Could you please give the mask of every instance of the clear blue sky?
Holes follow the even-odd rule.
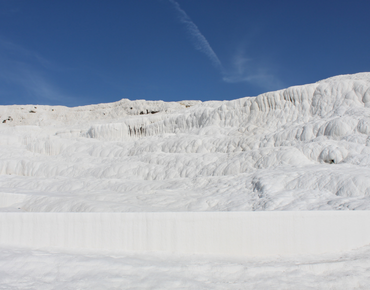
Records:
[[[335,75],[370,71],[370,1],[366,0],[326,0],[278,0],[121,0],[0,0],[0,105],[17,104],[40,104],[73,106],[117,101],[123,98],[174,101],[194,99],[199,100],[220,100],[235,99],[295,85],[310,83]]]

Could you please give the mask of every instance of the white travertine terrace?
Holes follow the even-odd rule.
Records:
[[[370,73],[360,73],[354,75],[338,76],[312,84],[300,86],[231,101],[191,101],[175,102],[123,100],[113,103],[70,108],[33,105],[0,106],[0,211],[63,212],[199,211],[306,210],[370,209]]]

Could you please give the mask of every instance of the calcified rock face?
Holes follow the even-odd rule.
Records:
[[[5,211],[220,211],[370,209],[370,73],[334,77],[316,83],[231,101],[215,101],[207,102],[189,101],[168,103],[159,101],[130,101],[125,99],[115,103],[94,105],[72,108],[31,105],[19,106],[0,106],[0,210]]]

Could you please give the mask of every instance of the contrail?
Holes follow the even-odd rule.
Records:
[[[179,14],[181,22],[185,24],[187,30],[193,39],[193,44],[195,48],[205,54],[211,61],[214,66],[222,72],[222,65],[219,59],[207,40],[194,23],[186,13],[175,0],[169,0],[173,5]]]
[[[174,7],[178,13],[180,22],[184,24],[188,33],[192,38],[192,42],[195,48],[203,53],[211,60],[212,64],[216,67],[223,77],[223,81],[229,83],[250,83],[264,88],[270,90],[272,90],[284,87],[277,77],[275,77],[271,72],[270,74],[268,68],[263,69],[251,59],[244,56],[242,51],[238,52],[235,57],[231,68],[225,69],[222,65],[218,57],[207,40],[187,14],[180,6],[176,0],[168,0]]]

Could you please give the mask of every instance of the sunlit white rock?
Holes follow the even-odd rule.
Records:
[[[0,195],[7,199],[0,206],[3,211],[218,211],[370,209],[370,72],[334,77],[315,83],[230,101],[194,101],[170,102],[137,100],[131,101],[126,99],[113,103],[72,108],[34,105],[0,106]],[[13,193],[14,203],[10,203]]]

